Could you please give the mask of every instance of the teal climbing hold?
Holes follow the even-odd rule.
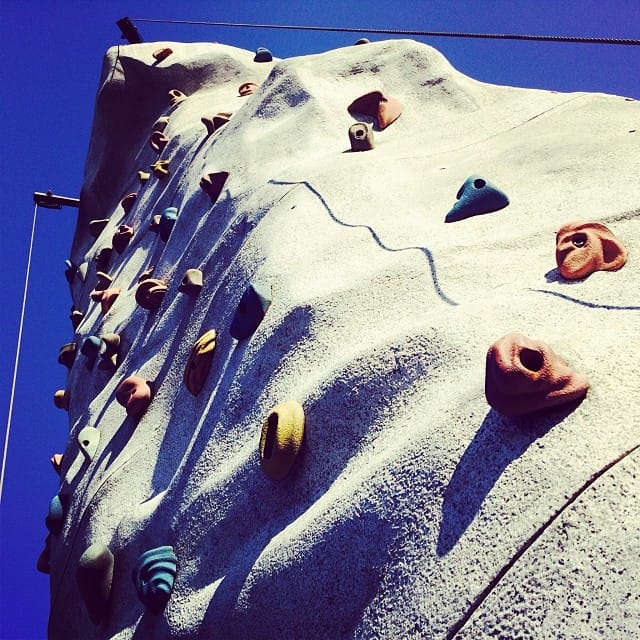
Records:
[[[258,47],[254,58],[254,62],[268,62],[272,61],[273,57],[271,53],[268,49],[262,47]]]
[[[156,614],[161,613],[165,607],[171,595],[177,571],[177,559],[172,546],[162,546],[147,551],[141,554],[132,573],[132,578],[139,598],[146,608]]]
[[[456,196],[457,201],[444,218],[447,223],[461,220],[474,216],[493,212],[501,209],[505,207],[509,204],[509,200],[506,194],[480,176],[474,175],[466,179],[466,180],[460,188]]]
[[[57,535],[61,532],[64,522],[65,510],[63,501],[59,495],[55,495],[50,502],[48,515],[45,519],[45,524],[50,533]]]
[[[99,543],[94,543],[84,551],[78,562],[76,573],[76,578],[80,593],[85,603],[89,616],[94,624],[99,624],[105,618],[107,613],[112,583],[114,566],[114,556],[106,545]]]
[[[91,369],[95,363],[97,357],[99,353],[101,345],[101,339],[98,337],[93,335],[86,338],[83,343],[81,348],[81,352],[86,358],[86,365],[88,369]]]
[[[87,426],[80,431],[77,437],[78,443],[80,448],[89,462],[91,462],[97,450],[100,438],[100,434],[99,430],[93,427]]]
[[[271,303],[271,288],[252,283],[248,287],[243,294],[231,323],[230,332],[233,338],[240,340],[247,338],[254,333],[264,317]]]
[[[159,227],[159,234],[162,240],[166,242],[170,235],[178,216],[178,211],[176,207],[168,207],[163,212],[160,218]]]

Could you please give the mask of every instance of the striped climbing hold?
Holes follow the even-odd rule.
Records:
[[[297,401],[289,401],[276,406],[270,413],[264,423],[262,428],[259,446],[260,459],[263,470],[268,477],[275,480],[280,480],[288,474],[300,452],[304,435],[305,416],[303,408]]]
[[[445,222],[452,222],[500,210],[509,204],[509,200],[506,194],[480,176],[474,175],[467,178],[456,194],[457,201],[445,217]]]
[[[215,330],[211,329],[203,334],[195,342],[186,365],[183,379],[186,387],[194,395],[199,394],[203,387],[205,381],[210,369],[216,345],[217,334]]]
[[[161,613],[170,598],[177,572],[177,559],[172,546],[161,546],[147,551],[139,556],[137,563],[132,572],[132,577],[139,599],[148,610],[156,614]]]
[[[271,288],[257,283],[252,283],[246,289],[241,298],[231,323],[230,328],[230,332],[233,338],[237,340],[242,340],[253,334],[263,319],[271,303]]]
[[[87,609],[89,616],[94,624],[99,624],[106,617],[111,589],[114,569],[114,557],[108,547],[102,543],[94,543],[86,549],[79,559],[76,570],[76,579],[80,593]]]

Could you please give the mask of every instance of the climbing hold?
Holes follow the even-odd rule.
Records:
[[[203,275],[201,271],[197,269],[188,269],[185,274],[179,286],[179,291],[187,293],[191,295],[198,295],[203,285]]]
[[[70,395],[68,390],[57,390],[54,394],[54,404],[57,408],[62,409],[68,411],[69,409]]]
[[[288,401],[275,407],[268,416],[263,425],[259,445],[260,459],[263,470],[268,477],[275,480],[283,479],[290,471],[300,451],[304,434],[304,425],[305,419],[303,407],[297,401]]]
[[[63,460],[63,454],[57,453],[50,458],[50,461],[55,471],[59,476],[61,472],[61,468]]]
[[[352,125],[349,129],[348,133],[352,151],[364,151],[373,149],[374,147],[373,131],[364,123],[359,122]]]
[[[160,224],[161,216],[162,215],[158,214],[152,217],[151,223],[149,228],[152,232],[157,233],[158,233]]]
[[[178,211],[176,207],[168,207],[163,212],[160,219],[158,231],[160,236],[163,241],[167,242],[178,216]]]
[[[159,62],[165,59],[173,53],[172,49],[168,47],[164,47],[153,52],[152,56],[155,60]]]
[[[58,359],[58,363],[63,365],[70,369],[72,366],[75,359],[77,349],[77,345],[74,341],[66,344],[61,347],[59,352]]]
[[[361,113],[376,119],[379,129],[382,130],[399,118],[402,112],[402,105],[400,101],[379,91],[374,91],[360,97],[351,103],[347,109],[351,113]]]
[[[169,161],[163,160],[159,160],[149,166],[153,171],[154,175],[159,178],[163,178],[169,176]]]
[[[132,574],[132,578],[139,598],[145,607],[153,613],[158,614],[164,609],[170,597],[177,572],[177,559],[172,546],[162,546],[147,551],[140,555]]]
[[[573,280],[584,278],[596,271],[614,271],[623,267],[627,260],[627,250],[609,228],[602,224],[595,222],[572,222],[563,226],[556,234],[556,261],[559,272],[564,278]]]
[[[164,130],[169,122],[169,116],[160,116],[154,123],[152,127],[153,132],[154,131],[164,131]]]
[[[135,202],[137,198],[137,193],[130,193],[122,199],[121,204],[125,214],[128,214]]]
[[[104,290],[108,288],[111,283],[112,283],[113,279],[109,274],[102,271],[97,271],[96,275],[97,277],[97,281],[93,292],[99,292]]]
[[[583,398],[586,394],[589,387],[589,381],[584,374],[574,372],[563,359],[559,356],[544,342],[530,339],[519,333],[513,332],[502,337],[491,346],[486,357],[485,394],[487,401],[494,409],[507,416],[519,416]]]
[[[92,460],[97,450],[100,439],[100,434],[99,430],[93,427],[87,426],[80,431],[77,437],[78,445],[89,462]]]
[[[101,310],[102,314],[107,314],[121,292],[120,288],[109,288],[101,292],[102,294],[100,301],[101,305]]]
[[[96,265],[96,271],[107,274],[109,262],[112,254],[112,247],[104,247],[97,253],[95,257]]]
[[[65,277],[70,286],[72,285],[77,272],[78,268],[69,258],[64,262],[66,267],[65,272]]]
[[[257,284],[250,284],[243,294],[241,298],[230,326],[230,332],[233,338],[237,340],[241,340],[246,338],[253,334],[263,319],[271,303],[271,288]]]
[[[509,200],[506,194],[480,176],[474,175],[467,178],[456,194],[457,201],[451,209],[446,215],[445,220],[447,223],[461,220],[474,216],[496,211],[505,207],[509,204]]]
[[[116,390],[116,401],[125,408],[128,416],[139,418],[147,409],[152,399],[153,394],[150,382],[138,376],[133,375],[124,379],[120,384]]]
[[[114,556],[106,545],[99,543],[94,543],[85,550],[78,561],[76,572],[76,578],[80,593],[85,603],[89,616],[94,624],[99,624],[107,614],[114,569]]]
[[[78,328],[84,317],[84,314],[80,311],[74,308],[73,307],[70,315],[70,319],[74,330]]]
[[[259,62],[259,63],[272,61],[273,57],[271,53],[268,49],[262,47],[258,47],[255,54],[254,58],[254,62]]]
[[[84,282],[86,279],[88,268],[88,262],[82,262],[78,267],[77,274],[81,281]]]
[[[176,89],[173,89],[168,92],[169,97],[169,101],[172,106],[176,105],[186,99],[188,97],[184,93]]]
[[[170,139],[163,132],[157,131],[153,131],[150,137],[150,145],[153,150],[159,154],[163,151]]]
[[[88,370],[92,368],[99,353],[101,343],[100,338],[94,335],[88,337],[84,340],[81,348],[81,352],[86,358],[86,366]]]
[[[50,572],[50,564],[51,542],[52,538],[51,534],[48,534],[45,540],[45,548],[41,553],[37,561],[36,567],[38,571],[42,573],[49,574]]]
[[[140,183],[143,184],[147,182],[150,178],[150,172],[145,172],[141,170],[137,172],[137,175]]]
[[[95,238],[99,236],[107,225],[110,219],[96,219],[89,222],[89,230],[91,235]]]
[[[101,364],[106,368],[115,368],[117,365],[118,351],[120,344],[120,336],[115,333],[105,333],[101,339],[101,345],[99,353],[101,360]]]
[[[138,284],[135,296],[136,302],[142,307],[148,310],[153,311],[157,310],[160,306],[168,288],[166,283],[162,280],[151,278],[147,278]]]
[[[201,121],[205,126],[209,135],[213,133],[227,123],[230,119],[232,114],[227,112],[221,112],[212,117],[202,117]]]
[[[239,96],[244,97],[252,94],[258,88],[258,84],[254,82],[246,82],[241,84],[238,90]]]
[[[217,334],[215,330],[211,329],[199,337],[194,344],[192,351],[186,365],[184,375],[184,382],[188,390],[194,395],[198,395],[201,391],[210,369],[216,345]]]
[[[138,283],[139,283],[150,278],[155,269],[155,266],[150,266],[141,273],[138,279]]]
[[[354,41],[354,46],[359,45],[367,44],[370,42],[369,39],[363,37],[363,38],[358,39],[355,43]]]
[[[216,173],[210,173],[203,176],[200,181],[200,186],[209,196],[213,202],[216,202],[220,194],[229,175],[229,172],[218,172]]]
[[[45,519],[45,524],[50,533],[57,536],[61,531],[63,526],[65,514],[65,500],[64,502],[60,495],[55,495],[50,502],[48,514]]]
[[[113,249],[115,249],[118,253],[122,253],[132,238],[134,234],[134,227],[127,225],[120,225],[118,229],[114,234],[112,241]]]

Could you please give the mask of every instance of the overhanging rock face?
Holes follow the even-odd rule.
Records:
[[[68,376],[70,435],[60,471],[65,510],[61,531],[50,538],[51,638],[335,638],[634,637],[639,621],[640,523],[638,517],[640,418],[637,387],[639,213],[639,103],[621,97],[518,89],[483,84],[457,73],[437,51],[412,41],[396,40],[349,47],[317,55],[257,64],[253,53],[217,44],[142,43],[108,51],[103,70],[71,259],[78,269],[71,286],[74,307],[84,313],[73,340],[110,336],[93,360],[77,355]],[[484,396],[485,357],[491,344],[512,331],[543,341],[591,385],[581,401],[511,419],[490,408]],[[555,231],[577,219],[605,224],[626,248],[628,264],[571,282],[559,275],[555,262]],[[80,557],[92,544],[106,545],[114,561],[83,575],[82,592],[76,579]],[[473,208],[446,225],[444,221],[468,177],[468,189],[492,188],[490,199],[473,194]],[[88,426],[100,433],[88,457],[77,435]],[[97,285],[120,292],[107,307]],[[367,94],[365,114],[346,109]],[[157,61],[152,52],[169,45],[172,55]],[[86,586],[94,578],[106,600]]]

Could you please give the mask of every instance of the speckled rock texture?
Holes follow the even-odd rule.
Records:
[[[219,44],[148,43],[109,49],[103,66],[71,259],[83,276],[72,279],[72,304],[84,314],[73,339],[119,335],[117,368],[88,368],[76,357],[68,376],[70,434],[61,467],[61,493],[69,500],[60,534],[50,539],[51,639],[320,639],[636,638],[640,623],[640,574],[638,344],[640,325],[640,195],[640,105],[624,97],[510,88],[484,84],[459,74],[436,50],[405,39],[351,46],[317,55],[256,64],[254,53]],[[582,403],[511,419],[490,408],[484,397],[485,354],[497,338],[514,331],[543,341],[591,383]],[[555,269],[555,232],[573,219],[604,223],[628,250],[625,268],[567,282]],[[281,481],[268,478],[259,464],[260,431],[272,408],[293,400],[304,408],[304,440],[292,468]],[[97,626],[86,613],[75,577],[80,556],[92,544],[107,545],[115,558],[107,612]],[[177,559],[177,575],[167,604],[159,613],[144,610],[131,575],[142,552],[172,546]],[[508,193],[509,205],[497,212],[444,224],[458,190],[469,175],[480,175]],[[271,304],[254,333],[238,341],[228,330],[249,283],[270,291]],[[120,295],[106,312],[89,295],[96,285],[96,259],[123,224],[136,229],[121,253],[111,252],[105,269]],[[210,328],[216,331],[215,353],[199,394],[191,394],[182,379],[195,340]],[[381,131],[372,118],[346,110],[355,99],[376,91],[402,103],[402,116]],[[132,374],[151,383],[153,398],[143,414],[128,417],[114,392]],[[138,280],[149,269],[167,288],[156,310],[136,305]],[[375,148],[352,153],[347,131],[357,120],[375,128]],[[170,206],[180,211],[166,242],[150,229],[153,220]],[[90,459],[80,450],[77,435],[86,426],[100,430],[98,448]],[[197,297],[179,290],[186,269],[200,269],[204,283]],[[215,201],[199,186],[202,177],[229,173]],[[160,156],[148,145],[155,121],[168,115]],[[210,135],[200,120],[215,113],[232,113],[228,123]],[[138,180],[156,160],[167,162],[168,175]],[[127,214],[119,202],[134,190],[138,195]],[[167,96],[174,88],[188,97],[172,106]],[[95,239],[88,222],[109,220]],[[158,62],[152,53],[166,46],[174,53]],[[240,85],[256,82],[254,93],[239,95]]]

